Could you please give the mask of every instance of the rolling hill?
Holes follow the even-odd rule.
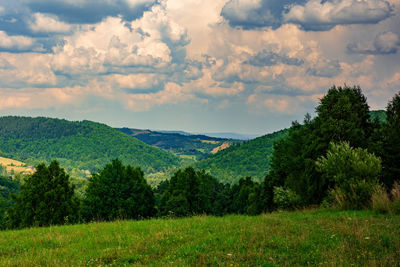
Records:
[[[0,118],[0,156],[16,159],[31,165],[44,161],[48,162],[55,158],[73,175],[84,176],[103,167],[113,159],[118,157],[126,164],[130,164],[134,166],[140,166],[145,173],[152,173],[163,172],[169,169],[180,165],[180,159],[169,153],[148,145],[141,141],[104,124],[87,121],[78,121],[74,122],[65,120],[40,117],[36,118],[8,116]]]
[[[192,163],[198,160],[205,158],[214,153],[220,148],[225,148],[233,144],[241,142],[242,141],[223,138],[217,138],[204,135],[194,135],[178,131],[174,132],[145,130],[125,128],[117,128],[122,132],[130,135],[152,146],[166,150],[178,156],[186,163]]]
[[[236,182],[243,177],[250,176],[256,180],[261,181],[267,173],[269,169],[269,164],[273,151],[273,143],[277,140],[287,135],[289,129],[285,129],[259,137],[243,143],[234,145],[207,158],[193,164],[196,169],[204,169],[220,181],[229,183]],[[371,120],[377,119],[381,122],[386,121],[386,112],[383,110],[370,111]]]
[[[229,183],[236,182],[243,177],[250,176],[259,181],[265,176],[269,168],[270,159],[272,155],[274,142],[287,134],[288,130],[284,129],[270,134],[268,134],[240,144],[233,145],[205,159],[195,163],[194,167],[198,169],[204,169],[220,181]]]

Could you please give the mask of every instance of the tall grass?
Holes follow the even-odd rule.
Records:
[[[400,262],[400,216],[390,215],[382,215],[369,211],[344,212],[316,210],[312,211],[282,212],[256,216],[233,216],[217,217],[201,216],[179,219],[157,219],[142,221],[119,221],[108,223],[94,223],[78,225],[28,229],[16,231],[0,232],[0,266],[156,266],[315,266],[319,265],[332,266],[397,266]]]

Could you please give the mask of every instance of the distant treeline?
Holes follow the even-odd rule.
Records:
[[[249,177],[242,178],[235,184],[223,184],[209,174],[189,167],[178,171],[169,179],[152,189],[148,184],[140,167],[124,166],[117,158],[90,177],[84,194],[80,199],[75,193],[75,187],[71,185],[69,176],[56,160],[49,165],[40,164],[36,167],[37,171],[23,180],[18,194],[19,185],[4,178],[0,179],[0,189],[4,189],[0,203],[2,228],[17,228],[81,222],[150,218],[156,216],[176,217],[200,214],[222,215],[235,213],[254,215],[279,209],[293,209],[311,206],[320,206],[347,209],[373,209],[380,212],[400,213],[400,187],[398,183],[400,176],[400,93],[396,94],[386,107],[386,120],[370,117],[369,106],[359,87],[331,87],[316,109],[317,115],[314,119],[307,114],[302,124],[294,121],[287,135],[275,142],[269,172],[260,183],[254,181]],[[4,192],[15,192],[10,199]]]

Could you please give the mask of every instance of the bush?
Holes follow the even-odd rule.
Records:
[[[370,153],[365,149],[350,147],[349,143],[346,142],[337,144],[331,143],[330,148],[327,153],[326,157],[320,157],[316,163],[318,170],[322,172],[325,179],[332,188],[329,193],[328,200],[334,206],[341,209],[363,209],[371,207],[371,198],[378,183],[378,179],[381,169],[381,159]]]
[[[301,200],[300,196],[290,189],[288,189],[281,187],[274,187],[274,195],[273,202],[277,205],[278,209],[287,210],[292,210],[300,206],[300,202]]]

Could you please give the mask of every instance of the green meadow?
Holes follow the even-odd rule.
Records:
[[[184,266],[302,266],[398,266],[400,262],[400,216],[377,214],[371,211],[334,211],[312,210],[310,211],[280,212],[255,216],[232,215],[221,217],[201,216],[179,219],[155,219],[140,221],[121,221],[17,230],[0,232],[0,266]]]

